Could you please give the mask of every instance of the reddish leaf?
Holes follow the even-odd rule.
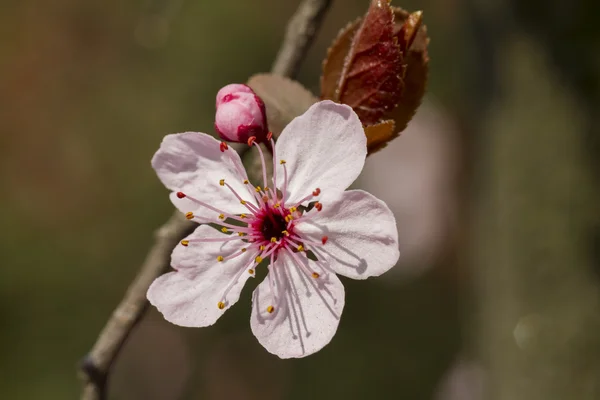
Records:
[[[387,146],[387,143],[400,135],[395,132],[395,124],[393,120],[387,120],[373,125],[367,126],[364,128],[367,139],[367,149],[369,155]]]
[[[394,31],[400,45],[404,51],[404,60],[406,67],[404,75],[404,89],[399,100],[397,107],[384,115],[384,119],[393,119],[396,123],[396,128],[397,132],[403,131],[414,115],[421,102],[425,92],[428,74],[428,67],[429,59],[427,49],[429,42],[426,27],[421,23],[422,19],[422,15],[421,11],[410,14],[400,8],[393,8],[396,19]]]
[[[365,16],[353,39],[344,63],[337,86],[335,100],[347,104],[353,108],[364,124],[372,124],[376,122],[388,111],[392,110],[398,102],[402,87],[401,75],[402,71],[402,55],[399,49],[397,39],[394,35],[394,16],[388,0],[372,0],[370,7]]]

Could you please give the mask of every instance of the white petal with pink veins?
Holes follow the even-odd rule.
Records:
[[[344,190],[357,178],[363,167],[367,152],[365,135],[361,122],[350,107],[328,101],[322,101],[310,107],[305,114],[295,118],[282,132],[276,144],[277,159],[286,161],[288,176],[287,196],[286,203],[295,203],[311,193],[314,189],[319,188],[324,192]],[[284,175],[283,165],[277,164],[277,183],[280,188]]]
[[[173,267],[179,271],[168,273],[154,280],[147,293],[147,298],[164,316],[166,320],[177,325],[191,327],[202,327],[212,325],[227,309],[238,301],[242,289],[248,278],[255,275],[248,272],[248,268],[253,268],[254,261],[249,251],[237,257],[219,262],[216,257],[221,254],[225,257],[240,249],[239,244],[227,243],[204,243],[196,244],[190,243],[187,247],[180,244],[175,249],[172,257]],[[198,230],[205,228],[215,231],[215,238],[220,233],[211,228],[201,226]],[[218,307],[219,302],[223,302],[223,310]]]
[[[206,134],[195,132],[165,135],[159,150],[155,154],[152,160],[152,165],[160,179],[166,187],[174,192],[180,191],[190,196],[221,210],[232,213],[243,213],[249,211],[227,187],[219,185],[222,178],[245,200],[254,204],[254,197],[249,192],[247,186],[242,182],[248,178],[239,156],[231,147],[223,152],[220,149],[221,142]],[[187,198],[179,199],[173,192],[170,197],[177,208],[183,212],[191,211],[200,216],[216,214],[215,212],[199,205]]]
[[[395,218],[385,203],[368,193],[360,190],[353,190],[339,193],[326,193],[321,197],[322,208],[320,212],[313,210],[309,213],[315,213],[313,217],[305,222],[300,222],[296,228],[298,232],[316,242],[320,242],[324,236],[328,237],[325,245],[314,249],[316,254],[325,258],[336,273],[355,279],[365,279],[371,276],[378,276],[392,268],[397,262],[399,257],[398,238]]]
[[[338,327],[344,304],[344,286],[334,273],[326,273],[315,279],[300,268],[289,254],[281,252],[276,264],[269,274],[274,274],[274,291],[271,290],[268,276],[255,290],[253,296],[251,323],[252,331],[262,345],[271,353],[283,358],[301,358],[317,352],[330,342]],[[310,268],[304,255],[298,254],[298,261],[304,263],[305,268]],[[269,313],[270,305],[275,308]]]

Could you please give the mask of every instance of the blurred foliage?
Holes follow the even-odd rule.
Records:
[[[0,399],[77,398],[80,388],[75,373],[77,362],[86,352],[136,272],[151,241],[151,234],[173,210],[148,161],[165,133],[191,130],[213,133],[214,94],[221,86],[269,69],[296,2],[255,1],[215,2],[174,0],[118,1],[5,1],[0,7],[0,181],[3,190],[0,211],[2,267],[0,271]],[[357,282],[346,280],[347,304],[338,334],[326,349],[308,359],[281,361],[264,352],[249,330],[249,287],[244,291],[241,302],[214,327],[195,330],[169,326],[153,309],[134,333],[116,367],[111,386],[111,399],[221,399],[386,398],[431,399],[440,379],[463,346],[470,351],[480,339],[463,334],[462,319],[475,305],[463,280],[470,279],[455,248],[443,254],[424,275],[401,281],[393,277]],[[476,104],[492,104],[496,91],[484,92],[478,84],[495,82],[503,93],[516,97],[537,92],[539,85],[561,88],[550,95],[562,96],[561,75],[585,93],[598,88],[585,79],[598,79],[596,40],[600,28],[590,20],[592,12],[569,13],[571,31],[558,28],[537,14],[539,22],[528,24],[540,6],[533,0],[522,1],[516,12],[522,27],[509,34],[498,28],[473,39],[473,28],[485,23],[468,0],[413,0],[400,3],[393,3],[406,9],[423,9],[431,39],[430,92],[468,129],[494,112],[493,108],[476,115],[464,111]],[[302,70],[299,81],[317,93],[322,57],[340,28],[366,11],[367,0],[336,1]],[[537,95],[534,105],[540,113],[509,113],[504,108],[527,108],[522,102],[502,103],[502,112],[510,124],[501,128],[552,129],[535,122],[562,106]],[[554,55],[535,64],[547,73],[529,76],[531,85],[510,85],[492,76],[549,47]],[[531,27],[536,27],[530,51],[497,54],[498,44],[528,37]],[[500,1],[487,27],[503,25],[514,10]],[[561,43],[585,44],[582,61],[568,51]],[[589,108],[571,117],[565,129],[586,130],[573,120],[584,119]],[[465,199],[476,184],[464,177]],[[461,147],[472,150],[471,136],[464,134]],[[593,1],[578,1],[573,7],[595,7]],[[580,104],[578,90],[564,101]],[[473,171],[481,165],[464,163]],[[561,213],[560,204],[548,214]]]

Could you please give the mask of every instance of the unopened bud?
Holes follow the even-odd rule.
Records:
[[[250,137],[255,136],[258,143],[264,141],[268,132],[264,102],[254,93],[250,87],[240,84],[231,84],[224,87],[217,93],[216,100],[216,105],[215,128],[220,137],[226,141],[246,143]]]

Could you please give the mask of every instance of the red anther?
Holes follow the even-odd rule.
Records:
[[[220,145],[220,151],[223,152],[228,149],[228,147],[227,143],[223,142],[221,142]]]
[[[268,132],[267,136],[266,137],[268,141],[269,139],[269,142],[272,138],[273,134],[272,132]]]
[[[321,192],[320,188],[316,188],[312,193],[313,196],[318,196]]]
[[[328,236],[323,236],[321,240],[323,245],[326,244],[328,240]]]
[[[263,196],[262,198],[264,202],[268,202],[269,200],[268,196],[264,195],[266,196]]]
[[[181,199],[186,197],[186,195],[182,192],[177,192],[177,197]]]
[[[254,136],[250,136],[252,137],[249,137],[247,142],[249,146],[252,146],[256,140],[256,137]]]
[[[316,202],[314,206],[318,211],[321,211],[322,209],[322,204],[320,202]]]

